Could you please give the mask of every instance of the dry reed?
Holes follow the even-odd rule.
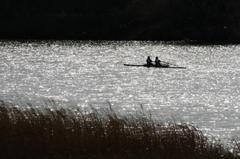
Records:
[[[149,117],[128,115],[124,116],[117,115],[111,108],[108,112],[101,113],[93,109],[89,112],[82,111],[81,109],[55,109],[45,108],[41,110],[31,107],[23,109],[18,108],[11,104],[1,101],[0,106],[0,158],[3,159],[90,159],[105,159],[109,158],[114,159],[220,159],[234,159],[238,158],[234,153],[230,153],[221,143],[211,142],[198,130],[194,126],[182,124],[180,125],[173,123],[166,124],[154,121]]]

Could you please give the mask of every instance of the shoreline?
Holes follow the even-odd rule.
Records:
[[[46,108],[39,110],[29,103],[27,108],[21,109],[13,104],[0,101],[0,146],[1,148],[0,157],[5,159],[26,158],[80,158],[119,158],[126,159],[144,158],[186,159],[190,158],[203,159],[212,158],[237,159],[240,151],[238,140],[236,140],[232,150],[218,140],[211,140],[195,127],[186,123],[178,124],[173,122],[165,123],[158,121],[152,119],[150,115],[143,111],[138,112],[136,115],[130,115],[126,116],[117,114],[111,107],[109,103],[109,109],[101,112],[93,108],[89,109],[91,111],[85,111],[79,108],[73,109],[56,109],[46,106]]]

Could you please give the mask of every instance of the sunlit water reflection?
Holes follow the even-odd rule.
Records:
[[[208,133],[223,139],[231,137],[240,134],[240,114],[239,110],[240,102],[240,55],[240,46],[236,45],[222,46],[194,46],[167,44],[147,42],[90,42],[52,41],[23,43],[3,41],[0,44],[0,98],[7,101],[12,101],[17,103],[40,102],[49,99],[70,103],[69,105],[77,104],[83,106],[106,107],[108,102],[112,103],[113,108],[120,111],[129,111],[137,109],[142,105],[145,110],[151,112],[154,117],[192,123]],[[163,60],[181,66],[187,67],[187,69],[164,69],[133,67],[127,67],[123,65],[124,63],[133,64],[144,64],[147,55],[158,56]]]

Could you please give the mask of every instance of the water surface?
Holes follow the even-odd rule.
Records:
[[[208,133],[223,139],[231,137],[240,134],[240,114],[239,110],[240,102],[240,45],[214,46],[192,46],[186,45],[166,44],[158,42],[95,42],[50,41],[30,42],[20,42],[0,41],[0,98],[7,101],[12,101],[16,103],[22,103],[42,101],[50,99],[66,103],[70,106],[76,104],[80,106],[106,107],[108,102],[112,103],[113,108],[120,111],[135,111],[142,105],[145,110],[151,112],[154,117],[192,123]],[[163,60],[179,66],[184,66],[188,69],[164,69],[133,67],[127,67],[122,64],[143,64],[148,55],[153,57],[158,56]]]

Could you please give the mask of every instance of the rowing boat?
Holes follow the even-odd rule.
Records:
[[[167,65],[159,65],[161,66],[155,65],[150,65],[150,66],[146,64],[141,65],[131,64],[124,64],[124,66],[139,67],[155,68],[166,68],[181,69],[186,69],[186,67],[173,66]]]

